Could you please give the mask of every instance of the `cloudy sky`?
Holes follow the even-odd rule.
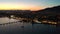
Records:
[[[56,6],[60,5],[60,0],[0,0],[0,10],[37,10],[46,8]]]

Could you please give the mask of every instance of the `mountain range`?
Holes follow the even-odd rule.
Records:
[[[41,10],[36,11],[36,14],[41,14],[52,15],[60,15],[60,6],[56,6],[54,7],[48,8]]]

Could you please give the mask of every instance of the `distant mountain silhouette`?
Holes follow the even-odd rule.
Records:
[[[55,7],[43,9],[44,10],[39,10],[35,13],[38,15],[39,14],[43,14],[46,15],[44,14],[49,15],[60,15],[60,6],[55,6]]]
[[[48,8],[41,10],[36,11],[24,10],[0,10],[0,14],[1,16],[4,15],[2,16],[7,15],[7,16],[12,15],[21,16],[22,17],[33,18],[37,16],[44,15],[48,16],[52,15],[53,16],[60,15],[60,6],[53,6],[55,7]]]

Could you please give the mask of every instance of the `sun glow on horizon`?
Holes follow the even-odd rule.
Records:
[[[60,0],[0,0],[0,10],[39,10],[51,7],[55,6],[59,6],[60,4]]]
[[[39,10],[43,8],[44,7],[34,6],[36,5],[31,5],[19,4],[21,5],[17,4],[11,4],[13,3],[9,4],[8,3],[6,4],[0,4],[0,10]]]

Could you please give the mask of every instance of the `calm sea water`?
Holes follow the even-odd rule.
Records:
[[[12,19],[6,18],[7,17],[3,18],[0,18],[0,24],[3,24],[1,25],[0,26],[0,34],[56,34],[60,32],[60,27],[55,25],[51,25],[43,24],[34,24],[23,22],[25,23],[21,22],[14,23],[8,24],[4,24],[2,23],[7,23],[17,21],[19,20]]]

